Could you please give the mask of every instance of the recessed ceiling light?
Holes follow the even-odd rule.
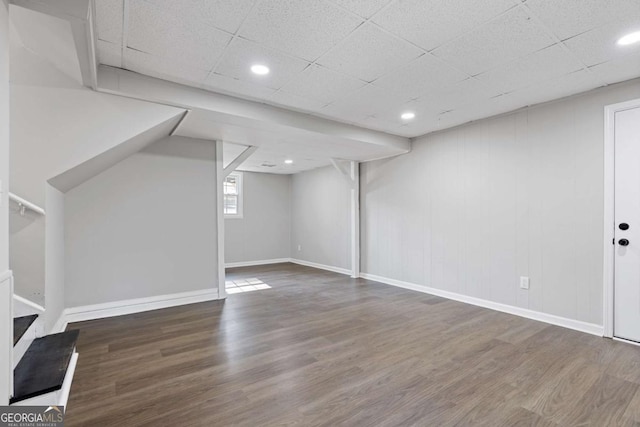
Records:
[[[256,64],[252,66],[251,65],[251,70],[254,74],[261,75],[265,75],[269,74],[270,70],[267,66],[260,64]]]
[[[640,42],[640,31],[637,31],[626,35],[619,39],[617,43],[620,45],[628,45]]]
[[[293,164],[293,160],[289,159],[287,159],[283,162],[286,164]]]
[[[414,118],[415,118],[415,113],[411,112],[406,112],[401,114],[401,118],[404,120],[410,120]]]

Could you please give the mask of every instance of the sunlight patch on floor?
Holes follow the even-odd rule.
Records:
[[[233,294],[268,289],[272,289],[269,285],[256,278],[251,278],[247,279],[240,279],[233,281],[225,281],[226,292],[229,294]]]

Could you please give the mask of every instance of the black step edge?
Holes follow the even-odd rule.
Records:
[[[79,330],[73,330],[50,335],[35,339],[14,370],[14,396],[10,399],[10,404],[58,390],[62,387],[63,382],[72,356],[74,352],[79,334]]]
[[[37,314],[34,314],[26,316],[13,318],[14,322],[13,331],[14,329],[13,345],[15,346],[17,343],[24,335],[30,326],[31,326],[38,316]]]

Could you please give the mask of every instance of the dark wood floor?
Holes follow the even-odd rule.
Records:
[[[310,426],[465,426],[640,425],[640,348],[497,312],[368,281],[290,264],[229,270],[228,280],[259,279],[273,288],[230,295],[226,301],[209,302],[108,319],[72,324],[69,328],[82,330],[78,346],[80,357],[70,397],[66,421],[68,426],[266,426],[287,425]]]

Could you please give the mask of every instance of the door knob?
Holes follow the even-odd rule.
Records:
[[[618,241],[619,245],[624,246],[628,246],[629,244],[629,240],[625,239],[621,239]]]
[[[619,225],[619,229],[622,230],[628,230],[629,228],[629,224],[625,223],[620,223]]]

